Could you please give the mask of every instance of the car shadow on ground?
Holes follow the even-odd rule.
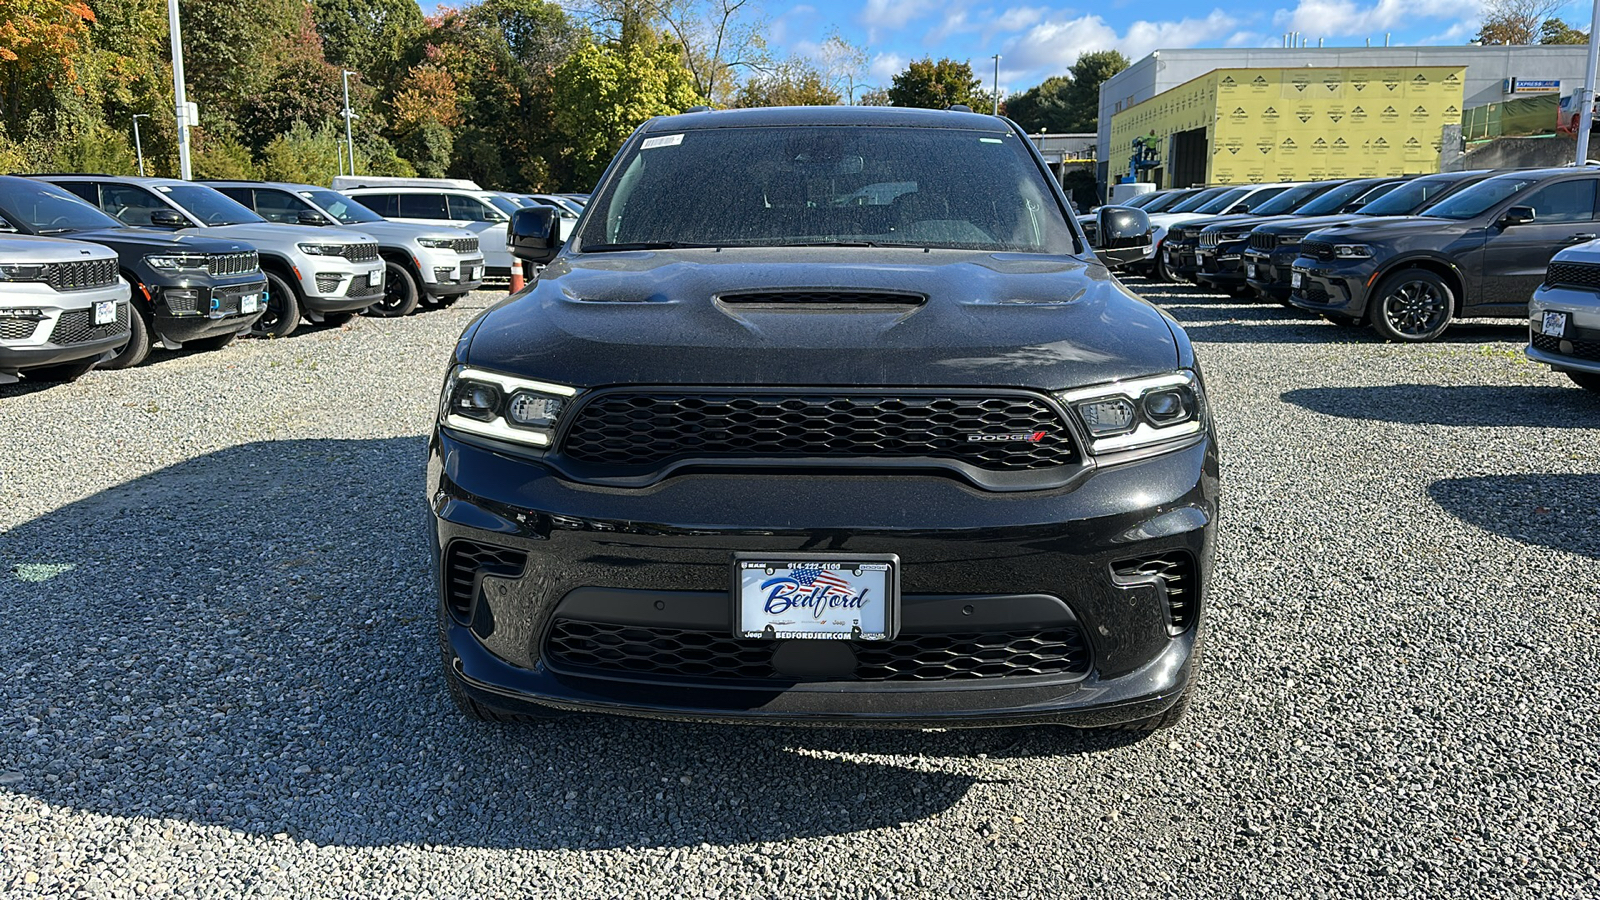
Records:
[[[1428,487],[1429,496],[1446,511],[1473,526],[1523,542],[1600,559],[1600,474],[1520,474],[1516,475],[1480,476],[1438,480]]]
[[[196,458],[94,495],[0,533],[0,668],[0,765],[6,790],[109,816],[169,818],[326,844],[588,848],[725,844],[851,833],[939,816],[994,771],[983,758],[1100,752],[1126,746],[1139,736],[1050,729],[930,732],[827,731],[721,727],[590,717],[530,725],[470,724],[451,705],[440,677],[423,496],[424,440],[415,437],[378,440],[311,440],[253,443]]]
[[[1600,427],[1600,397],[1576,387],[1397,384],[1378,386],[1310,388],[1290,390],[1280,395],[1282,400],[1313,412],[1336,417],[1407,424],[1477,427],[1524,427],[1588,429]]]

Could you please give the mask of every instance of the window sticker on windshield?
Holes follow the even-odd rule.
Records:
[[[160,186],[156,186],[156,190],[163,193],[171,193],[171,187],[162,185]]]
[[[986,138],[979,138],[980,142],[984,143],[988,143],[999,144],[1003,142],[1000,138]]]
[[[648,138],[642,144],[641,149],[650,149],[668,146],[675,146],[681,144],[683,139],[683,134],[678,134]]]

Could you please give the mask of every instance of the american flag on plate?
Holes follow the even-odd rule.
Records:
[[[799,566],[791,569],[790,576],[802,586],[811,587],[815,584],[819,584],[825,587],[832,587],[842,590],[849,591],[853,589],[848,581],[819,566]]]

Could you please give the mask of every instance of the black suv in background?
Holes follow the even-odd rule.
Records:
[[[1168,267],[1169,272],[1176,280],[1194,282],[1201,267],[1200,234],[1207,226],[1217,223],[1280,215],[1289,213],[1340,183],[1331,181],[1303,183],[1291,186],[1264,200],[1251,210],[1190,220],[1169,229],[1165,245],[1173,261]]]
[[[1513,172],[1487,178],[1431,206],[1421,216],[1375,219],[1318,230],[1305,237],[1293,267],[1291,303],[1297,307],[1352,322],[1368,322],[1386,339],[1409,342],[1430,341],[1440,336],[1456,316],[1526,318],[1529,300],[1545,276],[1548,261],[1563,247],[1595,239],[1600,167],[1588,166]]]
[[[1286,212],[1269,212],[1264,206],[1259,214],[1220,218],[1201,228],[1198,238],[1196,283],[1242,297],[1253,293],[1246,282],[1243,255],[1249,236],[1254,228],[1267,222],[1298,220],[1307,217],[1322,218],[1332,213],[1349,211],[1392,190],[1403,182],[1404,178],[1373,178],[1347,181],[1325,182],[1328,187]],[[1199,223],[1189,223],[1185,228],[1192,229]]]
[[[98,368],[126,368],[144,360],[155,342],[168,348],[220,349],[253,324],[265,310],[266,284],[253,247],[232,241],[128,226],[61,188],[29,178],[0,175],[0,216],[19,233],[89,241],[109,248],[118,255],[122,276],[132,287],[132,307],[140,314],[130,318],[131,336],[126,346]]]
[[[1181,327],[1112,278],[1074,224],[1068,200],[1024,132],[1005,120],[972,112],[840,106],[696,112],[649,120],[624,142],[574,235],[559,250],[555,209],[518,209],[509,224],[513,253],[548,266],[528,290],[488,309],[468,326],[448,359],[427,471],[445,678],[462,711],[480,719],[579,710],[704,721],[921,726],[1054,724],[1156,728],[1175,722],[1189,693],[1212,564],[1217,503],[1217,453],[1195,352]],[[1102,243],[1142,242],[1149,224],[1140,210],[1102,209]]]
[[[1291,271],[1294,260],[1299,256],[1299,244],[1310,232],[1340,224],[1367,221],[1368,217],[1416,215],[1440,200],[1493,174],[1489,169],[1414,177],[1377,198],[1366,201],[1357,209],[1340,214],[1311,215],[1261,224],[1252,230],[1243,253],[1243,265],[1247,283],[1259,296],[1287,304],[1291,288]]]

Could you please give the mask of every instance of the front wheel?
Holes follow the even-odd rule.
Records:
[[[1571,380],[1579,386],[1591,392],[1600,393],[1600,374],[1570,371],[1566,373]]]
[[[1166,265],[1163,251],[1158,247],[1151,269],[1151,279],[1159,283],[1173,283],[1177,280]]]
[[[111,370],[129,368],[137,365],[147,358],[152,348],[152,340],[150,334],[150,328],[142,312],[135,302],[130,310],[130,337],[128,343],[118,350],[112,358],[99,364],[99,368]]]
[[[1406,343],[1421,343],[1435,340],[1443,334],[1452,322],[1455,299],[1453,292],[1447,283],[1436,274],[1422,269],[1407,269],[1386,278],[1380,285],[1370,309],[1371,322],[1375,330],[1386,339]]]
[[[282,338],[292,334],[298,326],[300,318],[300,306],[296,293],[287,280],[272,272],[266,272],[268,290],[266,310],[251,327],[250,334],[256,337]]]
[[[366,315],[378,317],[402,317],[414,311],[419,305],[419,291],[416,281],[402,264],[385,260],[384,293],[380,300],[365,310]]]

